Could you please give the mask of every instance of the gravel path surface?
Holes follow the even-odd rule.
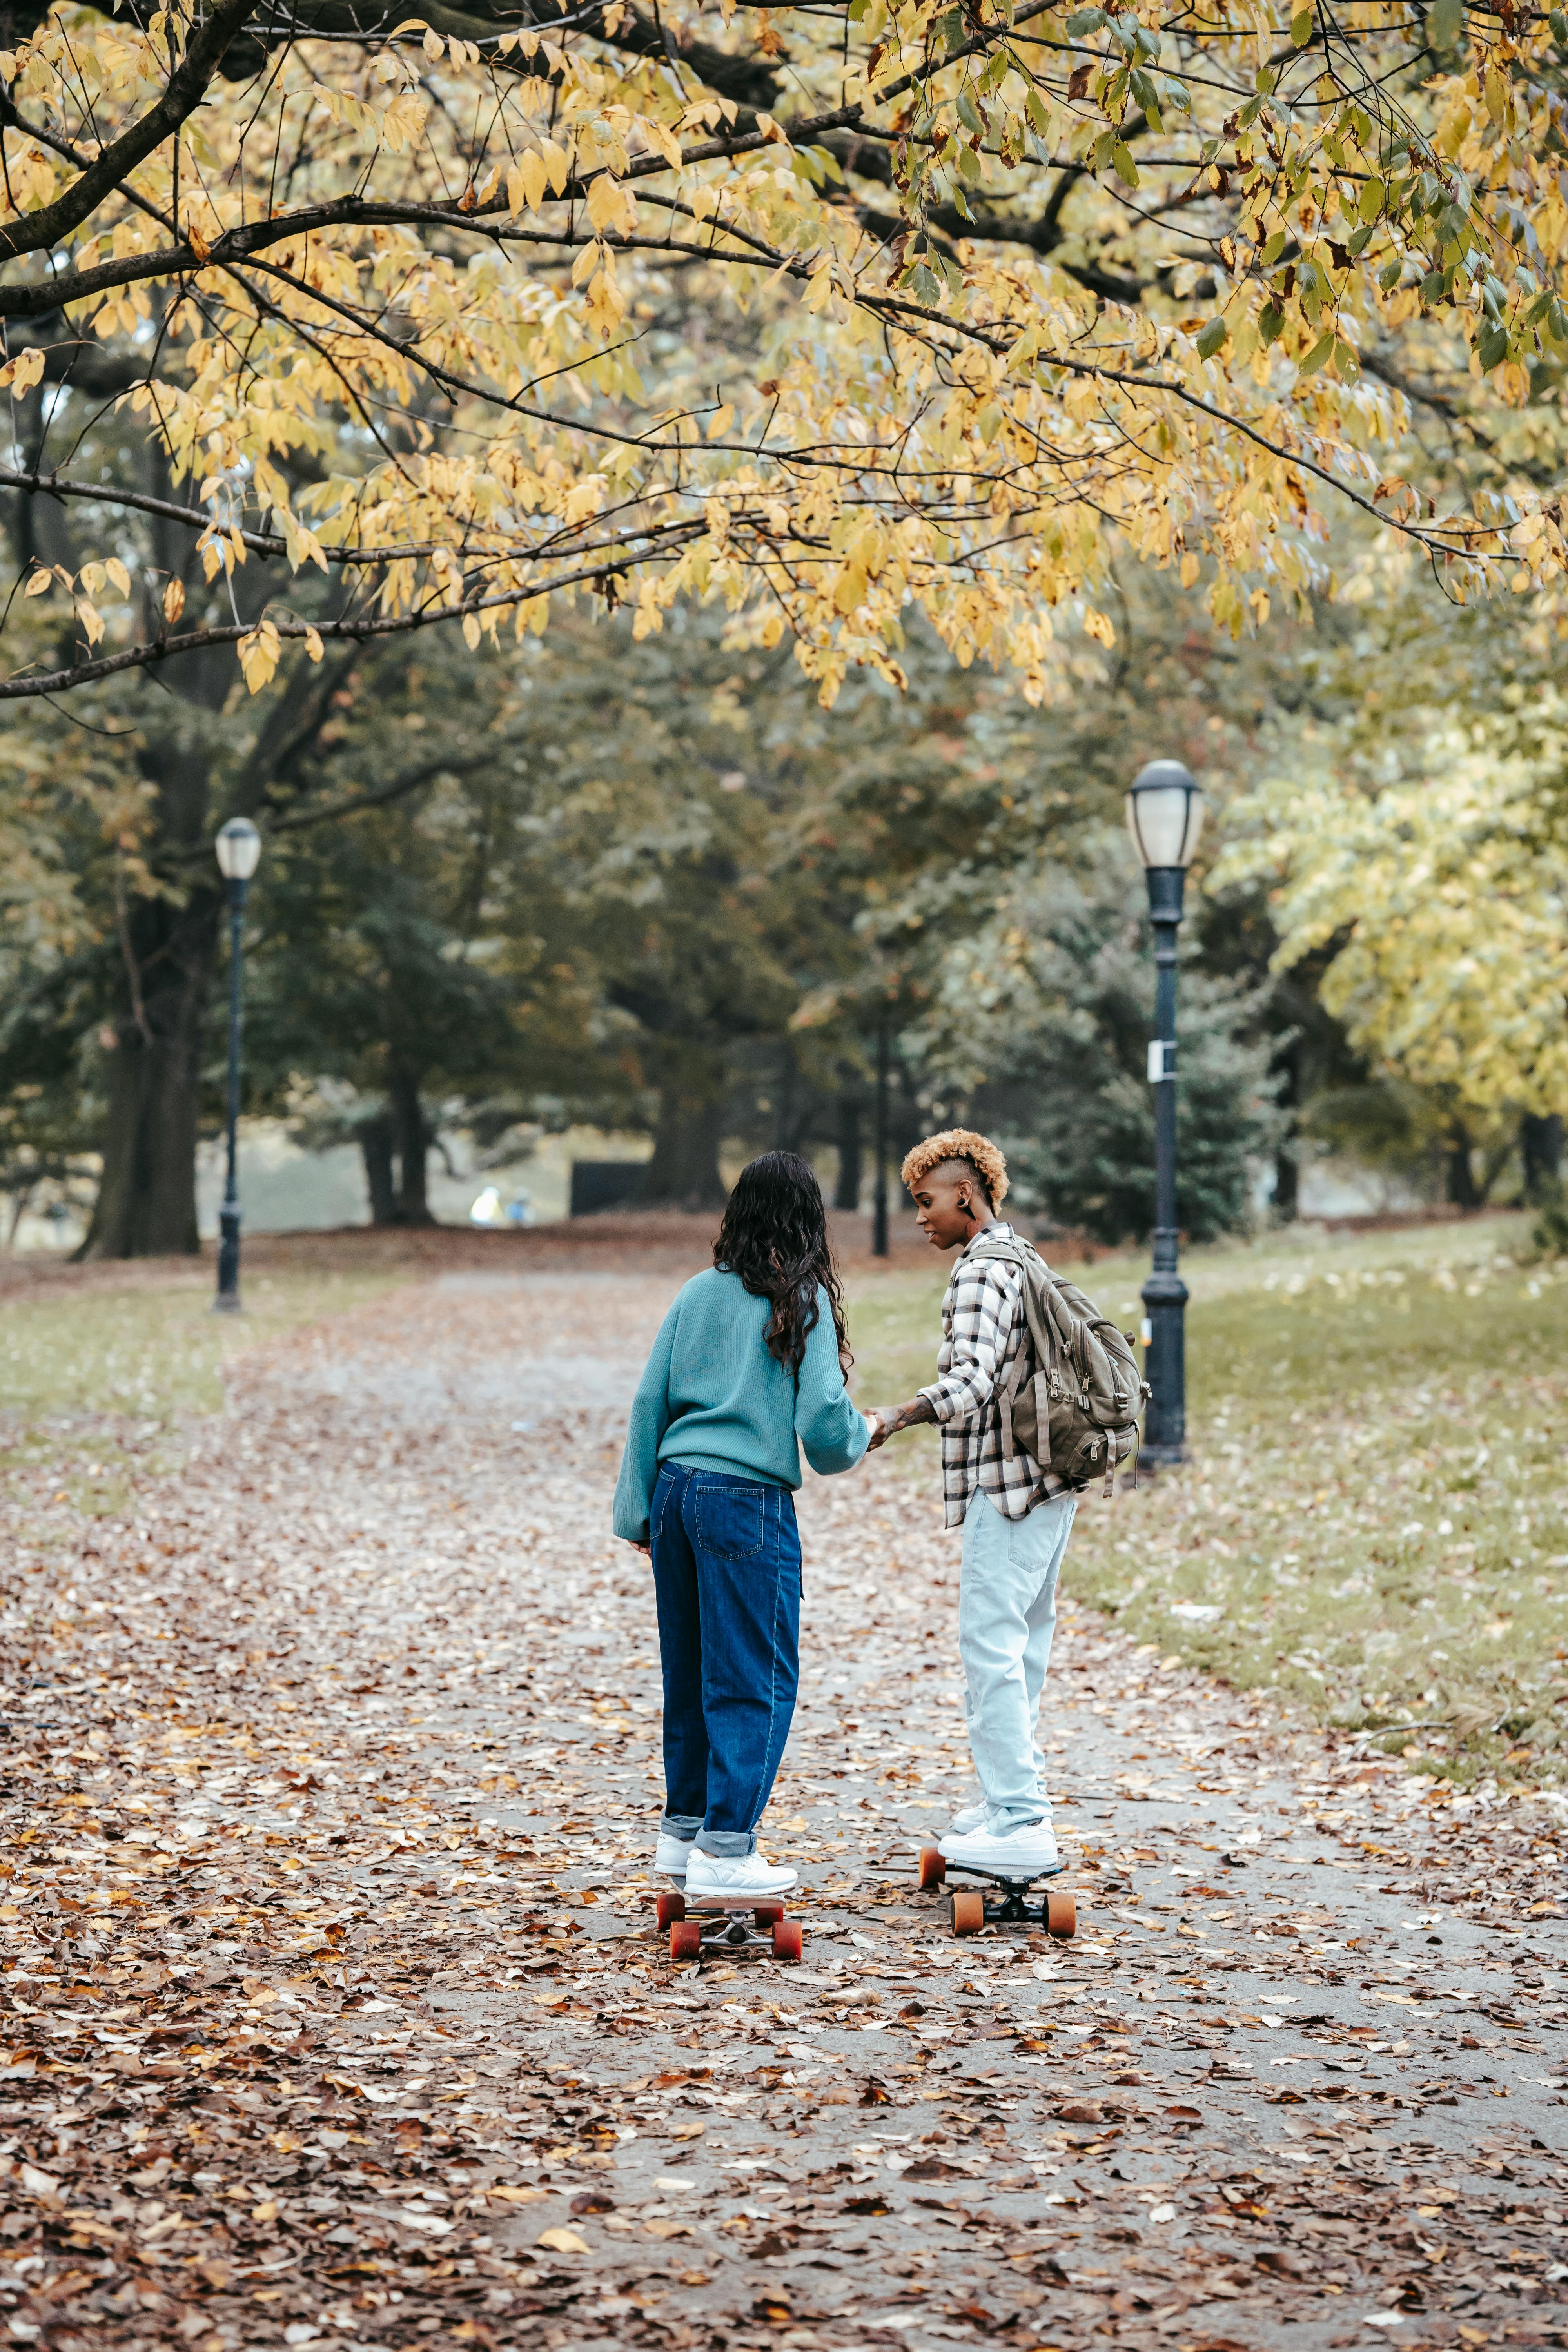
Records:
[[[1095,2338],[1171,2347],[1537,2343],[1568,2328],[1561,1811],[1542,1802],[1456,1795],[1379,1755],[1294,1727],[1121,1639],[1068,1594],[1044,1718],[1080,1931],[1070,1944],[1023,1927],[954,1941],[942,1896],[915,1891],[915,1850],[971,1793],[954,1643],[957,1558],[927,1473],[895,1459],[805,1490],[803,1701],[763,1843],[801,1868],[802,1965],[753,1950],[678,1968],[653,1922],[649,1858],[659,1804],[658,1653],[646,1563],[606,1532],[625,1406],[674,1278],[583,1272],[426,1282],[244,1357],[224,1422],[192,1425],[176,1456],[135,1422],[64,1421],[13,1462],[5,1496],[5,2050],[0,2052],[0,2320],[14,2343],[58,2346],[690,2345],[1076,2347]],[[90,1516],[81,1481],[114,1465],[124,1509]]]

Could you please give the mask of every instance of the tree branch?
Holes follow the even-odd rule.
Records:
[[[410,634],[492,610],[506,609],[566,589],[602,583],[609,572],[625,569],[631,559],[618,544],[605,549],[594,562],[566,572],[453,604],[428,606],[409,614],[310,623],[287,615],[271,615],[271,625],[281,640],[303,641],[313,635],[323,640],[364,643]],[[50,673],[18,677],[0,681],[0,702],[37,698],[211,647],[236,644],[253,635],[259,622],[191,631]],[[707,530],[706,520],[694,519],[637,535],[639,562],[669,557]]]
[[[0,228],[0,257],[47,250],[71,234],[117,187],[129,173],[175,132],[198,106],[229,42],[258,5],[258,0],[218,0],[169,79],[163,95],[146,115],[104,149],[54,202]]]
[[[78,499],[140,512],[202,532],[216,522],[212,509],[192,509],[120,487],[82,483],[55,473],[26,472],[0,463],[0,489],[9,488],[28,495],[45,495],[63,500]],[[326,547],[321,551],[330,563],[374,567],[396,560],[429,557],[446,541],[395,543],[371,550]],[[283,535],[242,528],[238,534],[248,550],[267,558],[286,556],[288,550]],[[223,527],[226,535],[232,527],[226,521]]]
[[[358,794],[350,794],[313,809],[291,811],[271,819],[268,829],[274,833],[299,830],[386,805],[445,774],[463,776],[480,772],[495,761],[499,747],[494,747],[464,761],[440,757],[374,790]],[[202,855],[211,855],[205,846]]]

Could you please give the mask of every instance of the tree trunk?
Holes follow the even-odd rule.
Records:
[[[153,790],[153,819],[142,847],[154,874],[185,894],[183,904],[121,892],[118,913],[121,962],[100,1188],[81,1255],[109,1257],[197,1251],[195,1167],[204,1020],[216,949],[221,898],[209,843],[215,800],[237,813],[255,814],[279,751],[293,735],[301,699],[314,690],[304,664],[269,698],[254,733],[226,728],[221,715],[234,688],[234,653],[223,645],[172,657],[143,686],[137,766]],[[195,539],[184,526],[156,516],[146,524],[149,562],[141,569],[142,627],[161,626],[160,578],[178,578],[198,601],[208,593]],[[9,501],[10,531],[16,562],[79,567],[67,509],[58,499],[43,495]],[[50,332],[48,371],[97,399],[120,389],[116,371],[134,364],[70,341]],[[258,615],[279,583],[266,562],[251,561],[223,593],[247,622]],[[184,503],[165,456],[150,433],[140,443],[141,486],[154,498]],[[44,390],[37,386],[19,405],[22,445],[35,466],[45,452]],[[67,623],[59,658],[74,660],[74,627]]]
[[[1560,1177],[1563,1139],[1563,1121],[1559,1115],[1543,1116],[1525,1113],[1521,1120],[1520,1142],[1523,1166],[1524,1198],[1530,1202],[1538,1202],[1556,1184]]]
[[[1445,1148],[1446,1188],[1448,1202],[1466,1212],[1473,1212],[1482,1206],[1484,1196],[1477,1186],[1473,1166],[1471,1139],[1462,1122],[1456,1118],[1450,1124]]]
[[[1275,1179],[1272,1209],[1275,1219],[1280,1223],[1296,1221],[1299,1215],[1300,1141],[1299,1118],[1300,1096],[1300,1049],[1296,1042],[1277,1058],[1274,1066],[1282,1077],[1278,1100],[1290,1114],[1289,1127],[1276,1148],[1274,1166]]]
[[[837,1211],[853,1213],[858,1210],[863,1174],[862,1105],[858,1088],[847,1083],[839,1094],[837,1108],[837,1136],[838,1167],[834,1205]]]
[[[390,1115],[384,1110],[362,1122],[357,1129],[369,1193],[373,1226],[388,1227],[397,1223],[397,1206],[394,1171],[394,1132]]]
[[[792,1041],[786,1038],[781,1042],[779,1069],[773,1102],[773,1129],[772,1148],[775,1150],[788,1150],[795,1148],[794,1133],[796,1086],[798,1072]]]
[[[399,1174],[396,1221],[405,1225],[431,1223],[435,1222],[427,1202],[427,1158],[431,1140],[416,1076],[407,1071],[394,1068],[389,1087],[391,1117],[395,1136]]]
[[[195,1171],[203,1028],[217,938],[220,902],[216,889],[198,886],[183,908],[152,898],[130,902],[124,912],[122,1010],[115,1024],[101,1182],[81,1255],[91,1258],[124,1258],[198,1252]]]
[[[722,1070],[708,1064],[706,1057],[692,1056],[663,1085],[654,1150],[641,1199],[646,1205],[674,1205],[696,1211],[722,1206],[728,1195],[718,1165],[725,1108]]]

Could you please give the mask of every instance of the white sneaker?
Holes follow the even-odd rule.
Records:
[[[1043,1820],[999,1833],[984,1828],[968,1834],[949,1834],[941,1841],[940,1850],[949,1864],[963,1864],[1006,1877],[1027,1878],[1053,1871],[1058,1866],[1058,1850],[1050,1821]]]
[[[694,1846],[687,1863],[685,1890],[689,1897],[728,1898],[776,1897],[795,1885],[797,1874],[792,1867],[771,1864],[757,1851],[744,1856],[721,1858]]]
[[[658,1836],[653,1865],[655,1872],[679,1879],[685,1879],[695,1837],[684,1840],[668,1830],[661,1830]]]
[[[983,1802],[961,1810],[954,1817],[946,1836],[963,1836],[985,1827],[988,1816],[988,1808]]]

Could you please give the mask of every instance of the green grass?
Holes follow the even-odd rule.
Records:
[[[1568,1720],[1568,1655],[1563,1601],[1568,1575],[1563,1457],[1568,1436],[1568,1267],[1518,1265],[1507,1253],[1524,1244],[1524,1220],[1488,1220],[1336,1242],[1295,1236],[1193,1255],[1187,1262],[1190,1465],[1106,1506],[1094,1499],[1081,1508],[1069,1566],[1074,1589],[1165,1656],[1205,1667],[1244,1687],[1271,1686],[1333,1721],[1376,1729],[1421,1768],[1469,1779],[1483,1769],[1538,1780],[1562,1776]],[[850,1301],[858,1397],[904,1397],[930,1373],[943,1267],[859,1280]],[[1065,1270],[1120,1319],[1134,1297],[1143,1262],[1119,1258]],[[933,1439],[909,1457],[930,1463]]]
[[[31,1423],[46,1417],[113,1413],[162,1423],[222,1409],[221,1369],[225,1361],[262,1338],[347,1308],[387,1288],[398,1276],[393,1272],[338,1273],[314,1268],[258,1276],[246,1283],[244,1314],[226,1317],[213,1314],[211,1279],[174,1280],[118,1289],[97,1285],[72,1290],[62,1286],[6,1301],[0,1320],[0,1410]]]
[[[31,1492],[41,1479],[88,1515],[109,1517],[131,1507],[132,1464],[139,1475],[174,1469],[182,1456],[180,1431],[192,1419],[222,1410],[222,1366],[261,1339],[345,1309],[404,1279],[393,1269],[346,1273],[313,1268],[253,1276],[245,1285],[245,1311],[237,1317],[213,1314],[210,1274],[111,1287],[100,1280],[6,1300],[0,1323],[0,1472]]]

